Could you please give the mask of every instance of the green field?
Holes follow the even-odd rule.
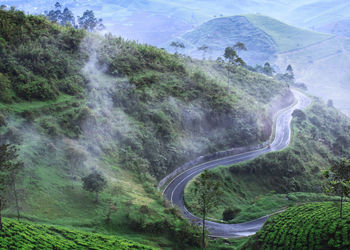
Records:
[[[350,204],[346,203],[344,206],[344,215],[342,219],[339,216],[339,204],[328,202],[312,203],[293,207],[280,214],[274,216],[268,219],[263,228],[244,245],[243,249],[277,249],[279,248],[286,249],[349,249],[350,245]]]

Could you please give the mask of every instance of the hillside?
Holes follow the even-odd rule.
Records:
[[[325,101],[330,99],[334,101],[334,105],[346,114],[350,114],[350,106],[349,99],[350,89],[349,84],[350,74],[347,69],[350,67],[350,39],[341,37],[336,37],[299,50],[279,54],[275,62],[281,69],[285,69],[289,63],[292,65],[295,73],[296,81],[299,82],[304,82],[307,86],[311,94],[321,97]]]
[[[0,50],[3,55],[0,59],[0,109],[1,115],[0,142],[18,145],[25,168],[18,176],[17,186],[22,217],[30,220],[116,234],[131,235],[138,241],[157,247],[182,247],[198,245],[196,229],[180,216],[177,210],[169,207],[156,191],[157,181],[179,165],[200,155],[228,148],[255,144],[266,140],[271,132],[270,102],[281,99],[290,93],[287,84],[237,67],[227,80],[224,65],[215,63],[206,63],[169,54],[163,50],[109,35],[101,36],[50,23],[42,17],[27,15],[15,10],[0,10]],[[92,194],[82,189],[81,179],[96,169],[106,178],[108,185],[99,196],[99,203],[95,202]],[[15,217],[15,202],[11,198],[4,214],[8,217]]]
[[[248,243],[244,245],[242,249],[266,249],[271,248],[296,249],[346,249],[350,248],[349,231],[350,208],[349,204],[345,204],[344,209],[344,215],[343,220],[339,218],[339,207],[333,203],[327,202],[321,203],[312,203],[293,207],[278,215],[271,217],[259,232],[250,239]]]
[[[246,18],[256,27],[260,29],[269,35],[275,42],[277,46],[277,52],[283,52],[309,46],[310,45],[317,43],[331,37],[331,35],[314,32],[307,30],[302,29],[291,26],[272,18],[266,16],[258,15],[245,15]]]
[[[305,3],[293,9],[286,17],[287,20],[293,23],[310,29],[314,29],[318,30],[318,28],[323,26],[329,23],[335,22],[349,17],[350,5],[348,1],[344,0],[317,0],[310,3]]]
[[[208,55],[214,59],[218,56],[222,56],[225,47],[230,46],[239,41],[244,43],[248,49],[247,52],[241,52],[243,57],[248,63],[253,65],[257,63],[261,64],[267,61],[271,61],[277,53],[301,48],[316,43],[323,41],[331,37],[330,35],[318,33],[297,28],[283,23],[275,19],[260,15],[241,15],[239,16],[216,18],[205,23],[180,37],[179,39],[184,42],[186,46],[185,53],[199,57],[203,54],[196,49],[204,44],[209,47],[208,51]]]
[[[0,232],[0,248],[5,249],[82,249],[130,249],[156,249],[144,245],[127,240],[121,237],[81,231],[67,228],[24,222],[17,222],[16,220],[6,219],[4,222],[4,230]]]
[[[291,146],[282,151],[270,153],[253,160],[228,167],[222,167],[211,170],[222,184],[224,193],[218,209],[209,214],[210,217],[221,221],[224,209],[239,209],[239,213],[229,222],[238,223],[259,218],[267,214],[271,214],[285,208],[296,204],[314,201],[337,200],[337,198],[327,196],[323,194],[324,179],[321,172],[331,166],[335,159],[349,155],[350,138],[349,134],[350,122],[346,117],[333,108],[328,108],[318,100],[314,100],[313,104],[305,111],[295,112],[292,124],[293,128]],[[193,184],[188,184],[185,194],[185,201],[191,212],[193,205]]]
[[[319,31],[333,34],[337,34],[335,35],[350,37],[350,18],[345,18],[347,19],[344,19],[333,22],[328,23],[317,28]]]

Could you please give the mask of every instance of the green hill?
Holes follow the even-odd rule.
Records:
[[[107,235],[96,233],[87,232],[61,227],[24,222],[18,222],[15,220],[5,218],[3,231],[0,231],[0,248],[3,249],[156,249],[126,239],[118,236]]]
[[[270,17],[259,15],[238,15],[240,16],[225,17],[213,19],[197,27],[193,30],[178,38],[185,43],[186,47],[183,52],[200,58],[203,54],[197,48],[203,45],[208,45],[208,56],[215,58],[222,55],[225,47],[230,46],[239,41],[244,43],[248,50],[241,53],[244,59],[250,64],[262,63],[273,60],[273,56],[280,52],[298,49],[323,41],[331,37],[331,35],[314,32],[298,28],[288,25]]]
[[[243,249],[268,249],[272,248],[295,249],[349,249],[350,245],[350,204],[345,204],[344,209],[344,215],[342,219],[339,218],[339,207],[333,203],[327,202],[322,203],[314,203],[293,207],[278,215],[271,217],[259,232],[249,240],[247,244],[243,246]]]

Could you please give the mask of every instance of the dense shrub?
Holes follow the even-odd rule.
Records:
[[[1,53],[0,62],[0,101],[5,102],[9,102],[13,99],[12,90],[21,98],[27,100],[37,99],[40,100],[51,100],[55,99],[60,95],[59,91],[69,94],[76,94],[79,92],[80,74],[80,70],[83,64],[82,57],[79,51],[80,44],[85,34],[83,30],[77,30],[71,27],[61,27],[48,21],[44,17],[25,15],[23,12],[12,9],[8,11],[4,10],[0,10],[0,46]]]
[[[234,219],[241,210],[238,208],[228,208],[226,209],[225,209],[222,215],[222,219],[225,221],[228,221]]]

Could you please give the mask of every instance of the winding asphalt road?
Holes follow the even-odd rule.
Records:
[[[297,102],[296,104],[280,112],[276,120],[275,137],[269,148],[267,147],[257,150],[226,157],[203,163],[193,167],[175,177],[164,189],[163,194],[171,203],[174,206],[178,206],[184,215],[186,217],[193,223],[201,224],[201,219],[190,213],[184,205],[183,197],[184,195],[184,190],[188,182],[203,171],[209,169],[219,166],[231,165],[237,163],[253,159],[261,155],[274,151],[278,151],[286,148],[289,144],[291,136],[291,130],[290,125],[293,111],[296,109],[305,109],[311,102],[307,96],[298,91],[292,90]],[[261,228],[269,216],[270,215],[248,222],[236,224],[226,224],[209,221],[206,221],[207,229],[211,236],[227,238],[234,237],[246,236],[254,234]]]

